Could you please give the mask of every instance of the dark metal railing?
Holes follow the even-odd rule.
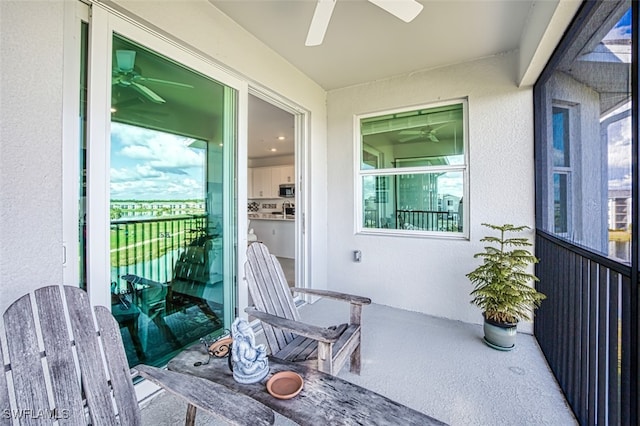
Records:
[[[535,271],[540,280],[536,288],[548,296],[537,312],[534,327],[534,333],[544,354],[580,424],[584,425],[629,424],[625,419],[634,418],[630,410],[638,410],[629,399],[628,384],[637,379],[629,376],[632,372],[631,364],[638,361],[633,359],[631,334],[638,330],[632,330],[631,285],[631,268],[568,243],[538,229],[536,239],[536,253],[540,260]]]
[[[397,225],[397,229],[412,229],[432,231],[459,232],[459,227],[458,214],[453,212],[441,211],[404,210],[396,210]]]
[[[174,265],[178,259],[181,249],[195,242],[206,235],[206,215],[187,215],[157,218],[141,219],[119,219],[111,221],[111,281],[121,285],[119,278],[125,274],[136,274],[157,281],[166,282],[171,279]]]

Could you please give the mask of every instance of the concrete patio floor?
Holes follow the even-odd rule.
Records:
[[[360,376],[351,374],[346,366],[338,375],[342,378],[372,390],[451,425],[573,425],[577,423],[533,336],[519,333],[516,348],[508,352],[497,351],[482,343],[482,327],[374,304],[364,308],[363,315],[362,371]],[[175,425],[183,423],[187,404],[166,393],[161,393],[142,404],[143,424],[148,425]],[[312,324],[325,325],[349,321],[348,304],[323,299],[313,304],[302,306],[301,311],[304,320]],[[200,411],[195,424],[202,425],[223,425],[228,424]],[[276,415],[276,424],[287,425],[294,423]]]

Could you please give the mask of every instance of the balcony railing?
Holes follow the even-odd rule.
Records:
[[[408,210],[397,210],[396,214],[397,220],[397,229],[411,229],[433,231],[440,231],[457,232],[459,228],[458,212],[438,211]]]
[[[132,218],[111,220],[111,281],[121,285],[119,277],[126,274],[135,274],[155,281],[166,282],[171,280],[174,265],[179,257],[180,250],[206,236],[205,232],[207,219],[206,215],[186,215],[178,216],[147,218]]]
[[[548,297],[537,312],[534,330],[540,346],[580,424],[586,425],[607,424],[630,424],[628,420],[636,417],[638,409],[629,390],[635,380],[632,365],[638,361],[632,359],[633,333],[637,333],[633,326],[632,307],[631,268],[574,246],[538,230],[536,241],[536,253],[540,260],[536,273],[540,280],[536,287]]]

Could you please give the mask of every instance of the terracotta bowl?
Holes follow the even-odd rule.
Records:
[[[299,394],[303,387],[303,378],[298,374],[292,371],[283,371],[275,374],[269,379],[266,385],[268,392],[274,397],[280,399],[290,399]]]

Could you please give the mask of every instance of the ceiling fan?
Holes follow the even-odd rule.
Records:
[[[316,46],[322,44],[335,4],[337,0],[318,0],[305,43],[306,46]],[[423,10],[423,5],[416,0],[367,0],[370,2],[407,23],[412,21]]]
[[[117,65],[112,74],[112,85],[118,85],[122,87],[129,87],[135,90],[151,102],[158,104],[163,104],[167,101],[159,95],[153,90],[143,83],[155,83],[185,88],[193,88],[192,85],[176,82],[142,76],[135,66],[136,51],[130,50],[116,50],[116,61]]]
[[[404,130],[399,132],[399,136],[405,136],[398,139],[398,141],[402,143],[411,141],[416,140],[422,140],[427,139],[432,142],[441,142],[436,135],[437,131],[449,125],[451,123],[447,123],[437,127],[427,126],[415,129],[410,129]]]

